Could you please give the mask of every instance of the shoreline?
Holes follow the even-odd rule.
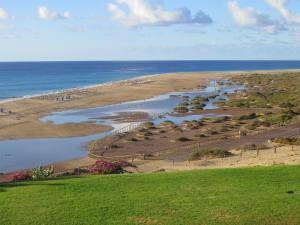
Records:
[[[14,114],[4,116],[0,114],[1,119],[0,121],[0,140],[30,139],[34,138],[36,139],[40,138],[65,137],[87,136],[93,134],[104,132],[108,127],[88,123],[78,124],[54,125],[55,124],[41,122],[40,119],[43,115],[48,115],[54,112],[58,112],[83,108],[94,108],[94,107],[131,101],[144,101],[149,98],[170,92],[181,91],[189,91],[197,89],[204,86],[211,80],[215,80],[228,79],[254,73],[259,73],[258,71],[247,72],[201,73],[184,73],[166,74],[150,75],[116,82],[112,82],[108,84],[102,84],[91,87],[85,89],[89,91],[88,93],[82,92],[83,88],[73,90],[73,94],[79,95],[72,101],[59,102],[47,99],[40,99],[32,98],[21,101],[16,101],[5,104],[10,107],[14,107]],[[267,74],[278,73],[278,70],[265,71],[260,73]],[[14,123],[16,118],[22,122],[20,123]],[[9,126],[1,127],[5,122]],[[18,118],[18,114],[22,114],[22,117]],[[63,164],[71,161],[67,159]],[[81,161],[81,157],[77,162]],[[289,71],[282,71],[288,73]],[[66,91],[61,93],[67,93]]]
[[[166,75],[171,75],[191,73],[197,73],[201,74],[205,73],[210,74],[220,73],[237,74],[243,73],[270,72],[299,72],[300,68],[298,69],[277,69],[267,70],[269,69],[263,70],[241,70],[233,71],[235,70],[225,71],[210,71],[182,72],[174,72],[164,73],[136,76],[132,78],[107,82],[88,85],[80,87],[68,88],[59,90],[47,91],[39,94],[27,95],[19,97],[12,97],[0,100],[0,104],[3,104],[18,101],[34,98],[47,96],[59,94],[65,94],[69,92],[78,91],[96,88],[99,88],[103,86],[108,86],[121,83],[123,82],[136,81],[134,80],[144,79]]]
[[[9,140],[39,138],[74,137],[92,135],[109,130],[110,127],[93,124],[73,124],[57,125],[50,123],[44,123],[39,119],[55,112],[59,112],[71,110],[91,108],[139,100],[144,100],[152,97],[170,92],[183,91],[198,89],[204,86],[212,79],[227,79],[238,76],[254,73],[264,73],[266,74],[282,72],[292,72],[298,70],[269,70],[265,71],[251,71],[217,72],[207,72],[173,73],[159,74],[142,76],[131,79],[95,85],[83,88],[78,88],[70,90],[65,90],[56,94],[40,95],[52,98],[43,99],[39,97],[32,97],[15,101],[12,100],[5,103],[1,103],[1,107],[12,112],[11,114],[0,114],[0,140]],[[71,101],[56,101],[55,96],[66,94],[72,95]]]
[[[0,114],[0,140],[9,140],[39,138],[72,137],[85,136],[96,134],[110,129],[110,127],[94,124],[71,124],[57,125],[40,121],[40,118],[51,114],[55,112],[59,112],[78,109],[93,108],[101,106],[146,99],[162,94],[174,91],[183,91],[196,88],[195,81],[200,85],[206,84],[209,80],[233,76],[228,73],[180,73],[182,76],[178,76],[179,72],[174,74],[162,74],[142,76],[137,78],[102,84],[81,88],[74,89],[67,91],[65,90],[56,94],[41,95],[41,97],[36,97],[24,98],[16,101],[12,100],[1,104],[1,107],[13,113]],[[74,97],[69,101],[55,101],[55,96],[69,94]],[[43,100],[42,96],[48,96],[49,98]]]

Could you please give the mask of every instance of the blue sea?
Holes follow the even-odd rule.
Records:
[[[92,62],[6,62],[0,63],[0,100],[39,94],[71,88],[75,88],[115,81],[133,78],[138,76],[164,73],[171,72],[186,72],[209,71],[229,71],[252,70],[291,69],[300,69],[300,61],[102,61],[98,62],[94,61]]]

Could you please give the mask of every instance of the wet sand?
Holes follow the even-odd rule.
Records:
[[[54,112],[59,112],[72,109],[89,108],[129,101],[146,99],[158,95],[174,91],[183,91],[202,88],[205,85],[212,79],[226,79],[234,76],[238,76],[242,73],[219,72],[221,73],[187,73],[165,74],[154,76],[149,76],[123,81],[82,89],[71,90],[57,94],[52,94],[4,103],[0,103],[0,108],[4,108],[7,112],[12,111],[9,113],[0,113],[0,140],[36,138],[61,137],[72,137],[89,135],[102,132],[111,129],[110,127],[93,124],[74,124],[56,125],[49,123],[45,124],[39,120],[41,117],[46,116]],[[64,101],[60,100],[65,96]],[[70,99],[65,97],[70,96]]]

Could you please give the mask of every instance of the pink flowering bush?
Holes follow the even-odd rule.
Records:
[[[9,182],[23,181],[31,179],[31,176],[26,172],[20,171],[18,172],[12,173],[5,176],[4,181],[4,182],[11,183]]]
[[[90,173],[95,174],[103,174],[101,175],[108,174],[119,174],[124,172],[124,168],[127,167],[132,167],[134,166],[130,163],[126,161],[120,161],[112,162],[105,160],[97,160],[95,164],[90,170]]]

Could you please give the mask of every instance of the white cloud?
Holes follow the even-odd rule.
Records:
[[[38,17],[43,20],[52,20],[65,19],[69,20],[74,18],[73,17],[72,14],[68,11],[66,11],[63,13],[62,14],[55,11],[51,11],[50,9],[45,6],[40,6],[38,9]]]
[[[72,18],[73,20],[73,16],[69,11],[65,11],[63,14],[63,18],[71,20]]]
[[[287,5],[289,2],[289,0],[266,0],[266,2],[277,10],[279,11],[279,12],[283,17],[286,21],[286,22],[300,24],[300,14],[294,14],[290,13],[288,9],[287,10]]]
[[[230,1],[228,4],[228,8],[234,19],[237,24],[242,27],[259,28],[268,33],[275,33],[282,30],[286,30],[285,29],[284,25],[279,22],[275,20],[272,20],[269,15],[260,12],[255,9],[255,8],[251,7],[241,8],[238,3],[237,1]]]
[[[117,2],[108,4],[108,10],[112,13],[115,20],[119,22],[123,25],[128,27],[149,26],[163,26],[175,24],[203,24],[201,25],[210,24],[214,21],[206,14],[200,10],[193,18],[189,9],[185,8],[178,9],[174,10],[169,10],[165,9],[163,5],[158,4],[154,4],[145,0],[117,0]],[[126,9],[122,8],[126,6]]]
[[[289,13],[285,7],[285,6],[288,2],[288,0],[266,0],[266,2],[278,10],[284,17],[288,17],[289,15]]]
[[[0,20],[3,20],[13,18],[2,8],[0,8]]]

